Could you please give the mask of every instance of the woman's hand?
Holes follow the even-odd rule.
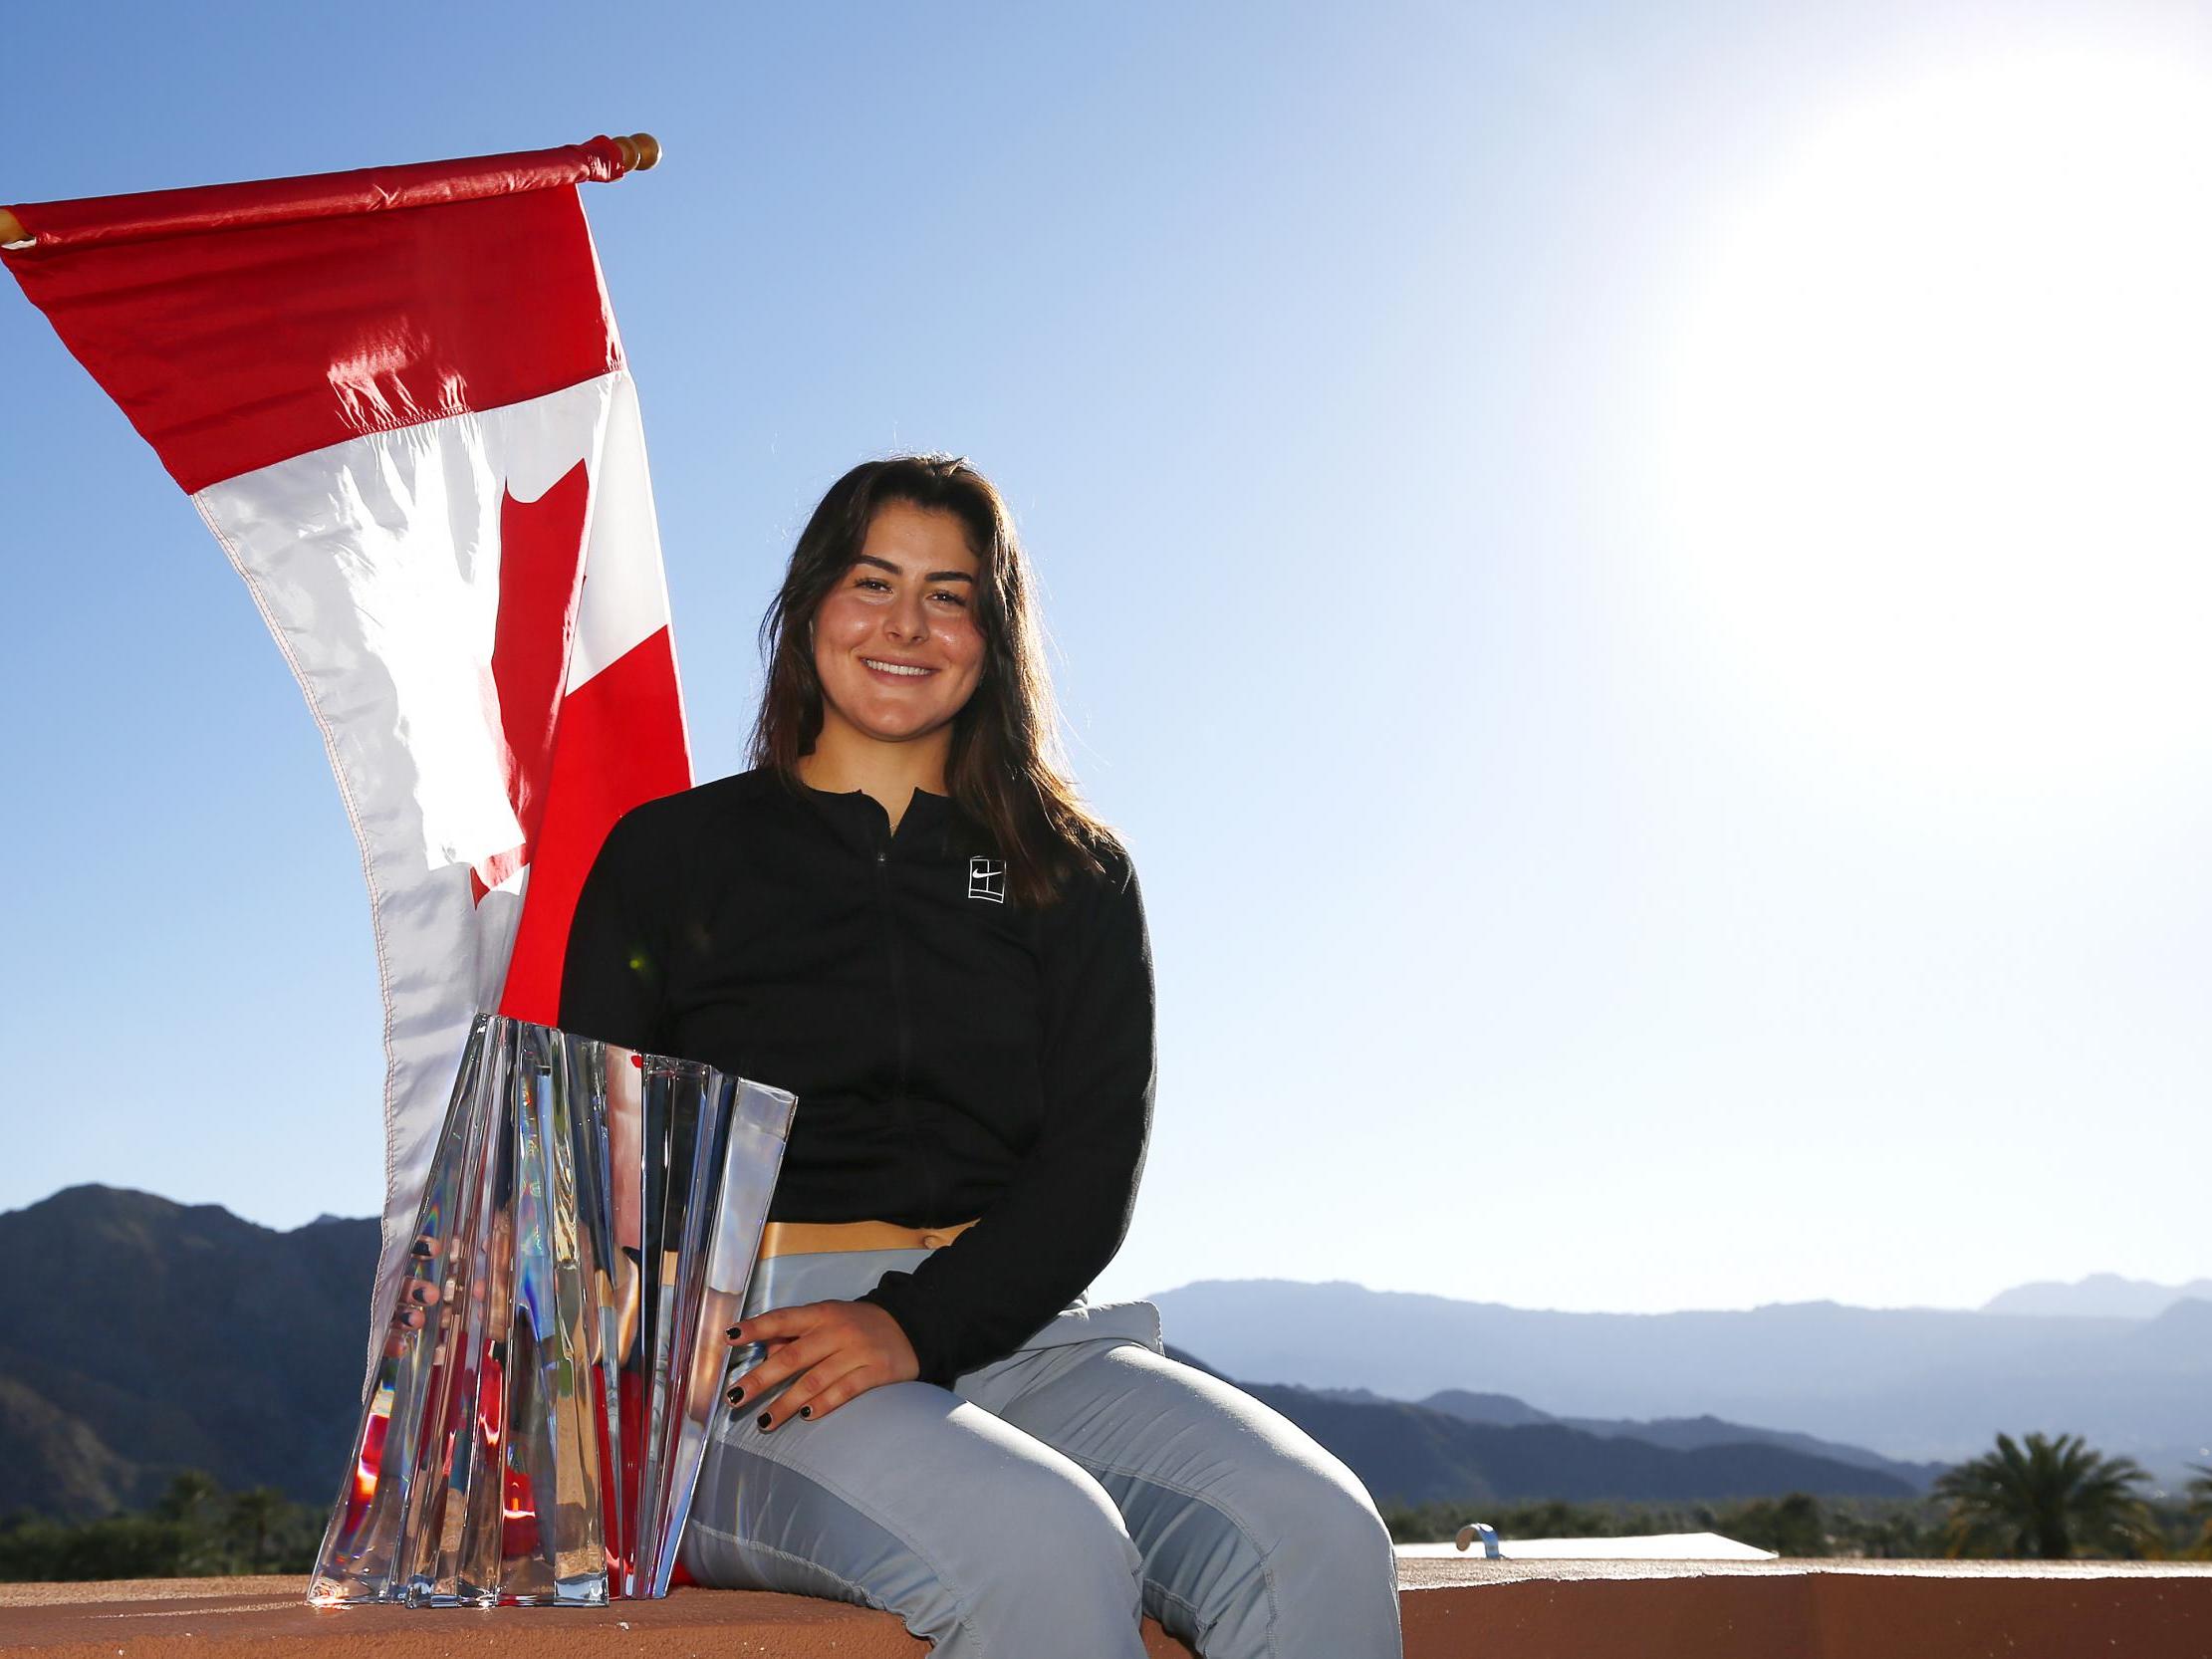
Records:
[[[383,1350],[386,1357],[395,1357],[404,1351],[407,1339],[424,1325],[430,1312],[442,1299],[442,1291],[437,1279],[440,1249],[434,1240],[424,1236],[416,1238],[410,1250],[407,1278],[398,1304],[387,1329]]]
[[[728,1333],[733,1342],[769,1344],[768,1356],[736,1379],[726,1397],[740,1411],[788,1379],[796,1379],[772,1407],[760,1413],[760,1427],[770,1431],[796,1416],[819,1420],[845,1402],[875,1386],[918,1378],[918,1360],[897,1319],[870,1302],[827,1301],[770,1310],[747,1319]]]

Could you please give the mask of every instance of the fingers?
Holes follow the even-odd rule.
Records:
[[[397,1308],[392,1317],[383,1350],[386,1357],[395,1357],[404,1351],[407,1340],[426,1323],[426,1310],[436,1305],[442,1298],[442,1287],[429,1276],[437,1272],[441,1247],[429,1236],[417,1236],[408,1253],[408,1277],[402,1288]]]
[[[810,1303],[772,1309],[753,1315],[730,1327],[726,1334],[732,1342],[767,1342],[804,1335],[838,1304],[826,1303]]]
[[[756,1427],[770,1433],[795,1417],[814,1421],[870,1387],[915,1376],[910,1346],[887,1314],[867,1304],[830,1302],[795,1305],[748,1317],[727,1333],[733,1342],[765,1344],[768,1355],[734,1380],[726,1395],[737,1414],[756,1414]],[[765,1409],[760,1403],[781,1386],[785,1392]]]
[[[734,1407],[743,1407],[790,1380],[834,1350],[829,1343],[810,1340],[794,1340],[781,1345],[762,1361],[733,1379],[725,1396]]]
[[[815,1304],[774,1310],[750,1318],[731,1328],[731,1341],[763,1345],[767,1351],[761,1360],[735,1377],[725,1394],[732,1406],[742,1409],[821,1359],[836,1346],[835,1338],[818,1332],[828,1304]]]
[[[863,1391],[866,1383],[852,1387],[856,1374],[867,1371],[869,1360],[850,1349],[839,1349],[804,1369],[776,1401],[757,1414],[755,1426],[770,1432],[797,1418],[810,1421],[821,1417],[834,1407],[824,1404],[824,1396],[833,1388],[850,1387],[852,1392]]]
[[[872,1388],[894,1380],[889,1374],[860,1363],[833,1378],[824,1380],[799,1401],[795,1414],[803,1420],[820,1421],[845,1403]],[[789,1405],[801,1386],[813,1384],[823,1368],[818,1366],[780,1402],[780,1406]]]
[[[427,1320],[427,1310],[438,1300],[434,1286],[427,1296],[411,1296],[405,1299],[394,1312],[387,1328],[383,1351],[387,1357],[395,1357],[405,1350],[406,1342],[421,1330]]]
[[[762,1349],[762,1357],[736,1378],[746,1397],[755,1397],[792,1374],[793,1366],[776,1364],[790,1356],[793,1345],[816,1332],[837,1304],[818,1303],[798,1304],[753,1315],[727,1328],[726,1337],[735,1346],[755,1346]]]

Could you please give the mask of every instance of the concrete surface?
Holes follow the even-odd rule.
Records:
[[[1777,1552],[1748,1545],[1708,1533],[1566,1539],[1503,1540],[1496,1542],[1494,1555],[1480,1539],[1472,1539],[1464,1548],[1455,1541],[1397,1544],[1394,1549],[1399,1559],[1428,1557],[1539,1560],[1774,1560]]]
[[[1400,1560],[1401,1605],[1408,1659],[2212,1659],[2212,1566],[2163,1563],[1532,1561],[1429,1558]],[[300,1576],[0,1585],[0,1649],[53,1659],[334,1659],[371,1652],[379,1659],[908,1659],[928,1651],[887,1614],[836,1603],[762,1593],[683,1588],[661,1602],[625,1602],[595,1609],[410,1610],[394,1607],[312,1610]],[[1188,1650],[1147,1623],[1147,1651],[1158,1659],[1187,1659]],[[1019,1659],[1084,1659],[1081,1638],[1073,1632],[1065,1654]]]

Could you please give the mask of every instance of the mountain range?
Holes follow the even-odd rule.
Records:
[[[2102,1316],[2144,1319],[2157,1317],[2182,1301],[2192,1299],[2212,1301],[2212,1279],[2198,1279],[2177,1287],[2124,1278],[2113,1274],[2093,1274],[2077,1283],[2036,1282],[2005,1291],[1983,1305],[1982,1312],[2029,1315]]]
[[[314,1506],[332,1497],[356,1426],[367,1299],[379,1241],[376,1221],[326,1217],[289,1233],[260,1228],[214,1206],[185,1206],[147,1194],[85,1185],[0,1217],[0,1253],[31,1268],[0,1281],[0,1515],[19,1508],[83,1518],[146,1504],[179,1468],[202,1467],[231,1489],[266,1484]],[[1823,1390],[1752,1389],[1728,1368],[1747,1362],[1745,1344],[1714,1347],[1701,1371],[1677,1355],[1648,1376],[1575,1377],[1568,1357],[1496,1345],[1597,1315],[1538,1314],[1436,1299],[1386,1297],[1351,1286],[1197,1285],[1156,1297],[1174,1335],[1249,1389],[1342,1456],[1384,1501],[1590,1499],[1689,1502],[1806,1493],[1897,1497],[1926,1488],[1938,1466],[1883,1454],[1908,1443],[1899,1433],[1835,1438],[1850,1390],[1884,1374],[1833,1365]],[[2167,1370],[2144,1374],[2202,1377],[2211,1348],[2188,1322],[2212,1304],[2186,1299],[2152,1320],[2059,1319],[2105,1336],[2113,1325],[2156,1336],[2142,1351],[2166,1354]],[[1655,1315],[1644,1319],[1646,1358],[1672,1351],[1652,1338],[1673,1319],[1710,1320],[1714,1315]],[[1276,1340],[1274,1329],[1337,1330],[1329,1350]],[[2001,1331],[2038,1322],[1999,1312],[1950,1315]],[[1769,1378],[1799,1377],[1805,1367],[1755,1359]],[[1802,1422],[1829,1436],[1749,1426],[1751,1422]],[[1963,1450],[1979,1450],[1991,1431],[1977,1426]],[[2153,1387],[2129,1398],[2164,1410]],[[1831,1308],[1846,1325],[1869,1310]]]
[[[1734,1424],[1790,1424],[1799,1432],[1912,1462],[1952,1462],[1988,1448],[1997,1432],[2080,1432],[2098,1450],[2134,1456],[2163,1481],[2212,1460],[2212,1300],[2179,1295],[2152,1317],[1975,1310],[1869,1309],[1817,1302],[1740,1311],[1618,1314],[1540,1311],[1332,1283],[1215,1280],[1154,1295],[1170,1337],[1233,1373],[1322,1389],[1359,1388],[1409,1402],[1458,1389],[1539,1401],[1566,1426],[1644,1420],[1627,1433],[1664,1438],[1659,1422],[1716,1414]]]
[[[241,1220],[218,1206],[182,1206],[151,1194],[82,1185],[0,1218],[0,1257],[19,1265],[0,1279],[0,1514],[22,1506],[81,1518],[143,1505],[182,1467],[204,1468],[231,1489],[267,1485],[320,1505],[334,1497],[356,1425],[365,1362],[366,1308],[380,1237],[375,1220],[328,1221],[281,1234]]]
[[[1666,1445],[1627,1433],[1594,1433],[1524,1407],[1531,1420],[1503,1423],[1452,1408],[1447,1393],[1417,1404],[1285,1385],[1238,1382],[1239,1386],[1296,1423],[1348,1464],[1382,1504],[1612,1500],[1659,1504],[1780,1496],[1799,1491],[1825,1497],[1903,1498],[1925,1491],[1937,1469],[1897,1465],[1855,1448],[1836,1448],[1848,1456],[1828,1456],[1784,1442],[1805,1439],[1704,1419],[1710,1438],[1691,1432]]]

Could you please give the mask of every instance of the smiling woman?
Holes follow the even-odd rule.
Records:
[[[770,665],[750,771],[633,810],[609,835],[579,902],[562,991],[562,1025],[636,1049],[694,1058],[792,1089],[799,1104],[731,1358],[728,1397],[684,1538],[685,1567],[705,1583],[831,1595],[892,1608],[944,1655],[1079,1653],[1139,1659],[1139,1608],[1218,1659],[1385,1659],[1399,1652],[1393,1555],[1371,1500],[1344,1465],[1256,1399],[1166,1355],[1151,1304],[1094,1305],[1087,1289],[1119,1248],[1144,1159],[1154,1087],[1153,992],[1148,934],[1131,860],[1062,773],[1026,557],[998,491],[961,458],[917,455],[861,464],[833,486],[803,532],[762,634]]]
[[[2139,55],[2072,51],[2001,59],[1888,91],[1847,114],[1776,166],[1704,266],[1701,294],[1677,336],[1659,458],[1676,562],[1757,699],[1775,701],[1868,758],[2015,798],[2140,778],[2212,746],[2212,677],[2201,641],[2212,612],[2212,495],[2202,485],[2212,442],[2212,231],[2198,206],[2212,189],[2212,87],[2200,71]]]

